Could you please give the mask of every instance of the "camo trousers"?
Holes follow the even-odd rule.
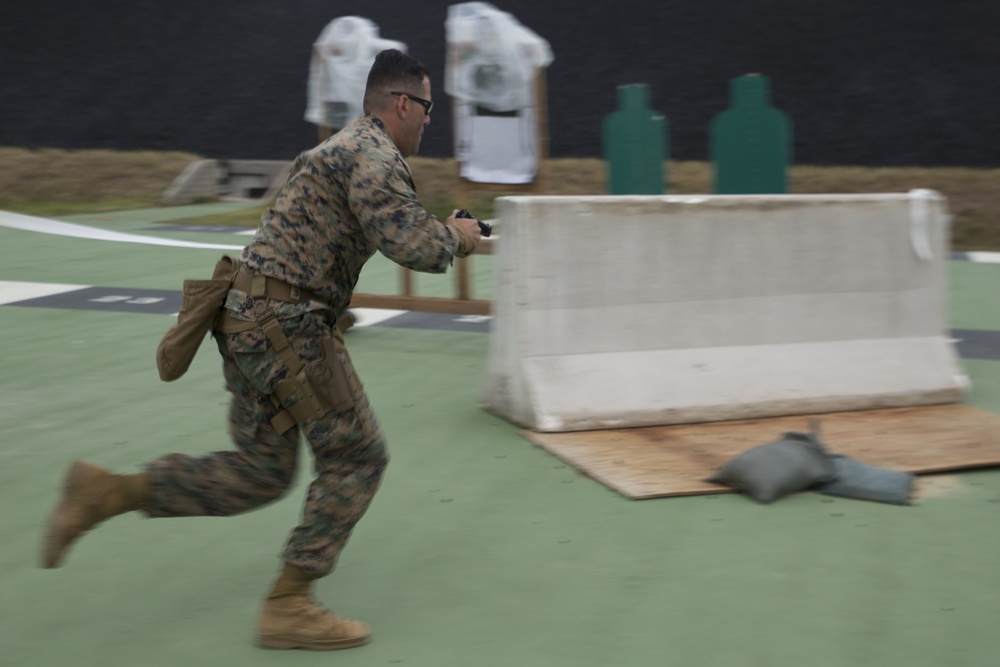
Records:
[[[319,419],[306,420],[279,436],[270,423],[277,411],[269,396],[275,384],[287,375],[287,369],[276,358],[262,331],[257,329],[232,334],[213,333],[222,357],[226,386],[231,395],[228,426],[237,450],[218,452],[200,457],[172,453],[149,463],[150,499],[146,514],[153,517],[201,516],[227,516],[242,513],[275,501],[287,491],[295,476],[300,433],[304,435],[313,453],[315,478],[308,490],[302,521],[292,532],[283,551],[283,561],[318,577],[330,573],[353,528],[371,503],[388,461],[383,435],[362,388],[357,390],[353,408],[341,413],[330,413]],[[333,333],[333,323],[326,311],[314,311],[282,322],[283,331],[304,363],[322,356],[321,340]]]

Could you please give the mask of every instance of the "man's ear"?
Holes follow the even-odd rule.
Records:
[[[408,107],[412,103],[408,96],[400,95],[396,97],[396,104],[395,108],[400,118],[405,118],[408,111]]]

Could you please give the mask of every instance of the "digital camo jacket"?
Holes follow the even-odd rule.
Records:
[[[437,273],[446,271],[459,246],[461,232],[438,221],[418,202],[410,170],[380,119],[366,114],[320,145],[299,155],[292,164],[289,176],[273,207],[264,212],[252,242],[243,250],[240,261],[247,270],[308,289],[331,304],[338,313],[347,308],[364,263],[377,251],[404,267],[418,271]],[[249,299],[235,304],[232,292],[227,306],[238,313],[249,315]],[[322,306],[314,302],[296,305],[297,312]],[[280,318],[285,308],[275,309]]]

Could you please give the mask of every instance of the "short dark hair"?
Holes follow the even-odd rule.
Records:
[[[425,77],[430,78],[430,70],[418,60],[396,49],[388,49],[378,53],[368,76],[363,106],[365,113],[381,108],[385,102],[375,98],[392,89],[399,88],[410,90],[421,85]]]

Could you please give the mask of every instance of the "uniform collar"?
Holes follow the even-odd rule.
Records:
[[[373,126],[377,128],[392,142],[392,139],[388,129],[383,121],[379,118],[373,114],[367,113],[365,117]]]

